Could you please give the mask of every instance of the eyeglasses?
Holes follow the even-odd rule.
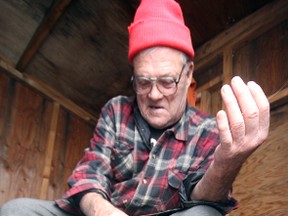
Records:
[[[184,64],[179,75],[178,80],[173,77],[152,77],[136,76],[132,76],[131,81],[133,82],[133,86],[136,93],[136,94],[141,95],[147,94],[151,91],[154,81],[156,84],[157,88],[164,96],[168,96],[176,93],[181,76],[186,65],[187,64]]]

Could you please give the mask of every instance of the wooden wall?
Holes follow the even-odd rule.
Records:
[[[250,215],[288,215],[288,209],[288,121],[288,111],[287,94],[285,101],[278,105],[274,108],[272,103],[271,118],[271,127],[270,134],[267,140],[247,162],[243,168],[235,184],[235,195],[238,196],[241,202],[240,209],[230,215],[246,215],[249,210]],[[235,50],[233,61],[233,74],[242,76],[246,80],[256,80],[263,86],[266,93],[272,101],[280,92],[288,88],[288,27],[288,19],[246,44]]]
[[[60,196],[67,187],[66,180],[79,159],[82,157],[84,148],[88,147],[89,143],[94,127],[90,124],[68,111],[58,104],[47,98],[38,92],[0,70],[0,206],[5,202],[13,198],[20,197],[26,197],[52,199]]]
[[[244,165],[234,185],[234,195],[240,202],[240,208],[230,214],[231,216],[250,215],[284,216],[288,215],[288,133],[287,135],[288,127],[288,103],[272,111],[271,122],[271,128],[269,136],[265,142],[247,161]]]
[[[221,98],[219,92],[221,87],[224,83],[228,83],[233,76],[238,75],[242,77],[245,81],[253,80],[260,84],[269,98],[271,105],[271,128],[269,136],[265,142],[247,161],[242,168],[240,173],[235,182],[233,193],[235,197],[240,203],[240,207],[228,215],[233,216],[245,215],[261,216],[280,216],[288,215],[288,125],[287,121],[288,117],[288,13],[288,1],[275,1],[271,4],[264,8],[237,24],[230,30],[225,32],[203,46],[196,53],[195,65],[196,65],[195,77],[198,84],[198,91],[197,106],[201,109],[214,114],[222,107]]]
[[[195,75],[198,85],[197,107],[214,115],[222,106],[219,90],[224,83],[228,83],[234,75],[240,75],[245,81],[254,80],[263,87],[271,103],[271,130],[268,140],[248,160],[243,167],[234,185],[234,195],[240,202],[240,208],[229,214],[233,216],[242,215],[264,216],[287,215],[288,197],[288,126],[287,122],[288,112],[288,63],[288,2],[284,0],[276,0],[271,4],[250,16],[216,38],[212,40],[196,51],[195,66]],[[88,147],[94,126],[90,121],[92,117],[86,114],[82,115],[78,108],[67,110],[71,103],[28,76],[23,76],[13,69],[8,67],[0,61],[0,206],[6,201],[16,197],[29,197],[51,199],[59,197],[66,189],[66,179],[82,155],[84,148]]]

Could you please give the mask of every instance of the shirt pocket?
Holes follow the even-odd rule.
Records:
[[[180,208],[181,206],[180,198],[179,193],[180,188],[185,177],[185,173],[175,168],[168,170],[167,183],[168,183],[166,187],[164,187],[160,196],[162,198],[157,203],[158,208],[156,208],[160,211],[164,211],[168,209]]]
[[[133,175],[133,153],[134,147],[125,142],[121,141],[116,143],[112,149],[112,153],[110,157],[111,161],[112,170],[116,181],[122,181],[132,177]]]
[[[170,186],[175,189],[179,189],[183,183],[184,178],[185,180],[186,174],[186,173],[178,169],[170,169],[172,170],[168,171],[168,182],[169,186]]]

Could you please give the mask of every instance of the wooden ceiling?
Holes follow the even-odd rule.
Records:
[[[97,117],[101,108],[107,100],[116,95],[123,94],[127,95],[132,93],[130,84],[131,68],[127,60],[127,48],[128,40],[127,27],[132,20],[140,0],[112,0],[108,1],[96,0],[0,0],[0,58],[22,73],[32,76],[46,84],[91,114]],[[220,33],[228,29],[239,21],[272,1],[270,0],[179,0],[186,23],[191,30],[193,43],[196,49]]]

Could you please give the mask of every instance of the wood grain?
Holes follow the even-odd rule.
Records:
[[[89,146],[91,137],[94,130],[94,125],[93,127],[89,124],[88,124],[80,118],[70,113],[63,109],[61,109],[59,115],[56,138],[53,154],[51,173],[49,183],[49,188],[47,196],[48,199],[52,199],[61,197],[68,188],[67,179],[71,174],[77,163],[82,157],[84,153],[84,149]]]
[[[63,106],[70,111],[81,117],[87,121],[94,125],[97,120],[96,121],[97,118],[90,113],[89,113],[58,92],[57,89],[54,89],[49,86],[44,82],[43,82],[31,75],[27,74],[23,74],[17,70],[11,65],[0,57],[0,70],[3,71],[9,75],[23,82],[29,86],[40,92],[46,96],[47,97]]]
[[[19,83],[16,83],[12,102],[10,103],[11,107],[7,107],[7,109],[11,109],[10,116],[6,117],[7,122],[4,122],[4,128],[8,121],[10,125],[2,136],[5,137],[5,142],[1,142],[0,145],[7,149],[2,154],[0,164],[1,181],[0,182],[0,190],[3,196],[0,197],[0,203],[1,203],[15,197],[38,197],[42,178],[41,174],[41,170],[43,170],[44,157],[46,148],[46,142],[42,142],[47,139],[47,130],[45,122],[43,120],[43,116],[47,114],[46,109],[48,105],[47,101],[34,91],[27,87]]]
[[[233,76],[238,75],[242,76],[245,81],[253,80],[263,87],[264,90],[267,95],[272,95],[282,88],[284,84],[288,82],[288,54],[287,56],[288,48],[288,19],[273,28],[266,32],[260,36],[248,42],[244,45],[240,47],[234,49],[233,64]]]
[[[251,15],[242,20],[226,31],[224,31],[216,37],[209,41],[199,48],[196,52],[195,63],[196,69],[203,67],[212,60],[223,53],[227,46],[231,47],[235,47],[245,42],[255,38],[264,33],[275,26],[279,25],[282,22],[288,18],[288,2],[285,0],[277,0],[264,7]]]
[[[51,174],[51,168],[53,156],[53,152],[55,144],[55,140],[57,129],[57,125],[59,117],[58,118],[60,106],[58,103],[54,102],[53,106],[52,117],[50,121],[49,134],[47,142],[46,156],[45,159],[43,174],[42,187],[41,185],[40,199],[46,199],[47,195],[48,188],[50,176]]]
[[[288,119],[288,104],[287,104],[273,111],[271,115],[271,128],[269,136],[265,142],[248,160],[242,168],[238,177],[234,185],[234,195],[240,202],[240,208],[230,214],[230,216],[250,215],[257,216],[286,216],[288,213],[288,132],[288,121],[282,121]]]
[[[52,8],[50,8],[49,12],[44,18],[41,23],[38,27],[32,38],[29,43],[17,64],[16,68],[21,71],[25,70],[25,69],[35,54],[47,37],[51,30],[65,10],[68,5],[70,4],[71,0],[58,0]]]
[[[53,112],[53,103],[34,90],[8,76],[0,72],[0,174],[0,206],[7,201],[14,198],[19,197],[44,198],[51,199],[59,198],[67,188],[66,180],[83,154],[84,148],[88,147],[94,128],[91,124],[71,113],[62,107],[59,109],[59,105],[54,105],[54,117],[52,116]],[[59,110],[59,116],[57,113],[58,108]]]

